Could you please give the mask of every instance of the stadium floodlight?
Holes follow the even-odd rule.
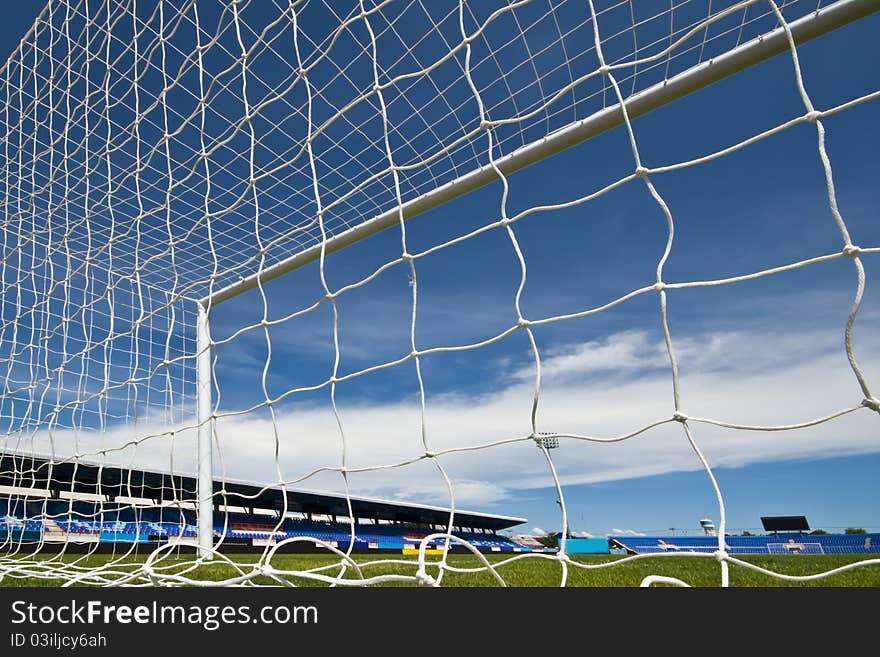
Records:
[[[564,558],[568,530],[562,483],[550,457],[560,440],[619,443],[660,425],[679,427],[707,474],[719,508],[720,583],[728,585],[724,499],[691,427],[698,422],[744,431],[795,431],[880,407],[856,359],[852,335],[864,288],[864,260],[880,248],[854,245],[837,202],[823,124],[880,98],[876,89],[822,108],[814,106],[797,57],[801,45],[880,11],[880,0],[839,0],[820,7],[806,0],[672,0],[669,4],[559,0],[438,1],[334,0],[245,3],[234,0],[51,0],[2,69],[3,177],[0,354],[6,369],[0,409],[5,428],[3,455],[42,457],[48,468],[15,457],[4,508],[24,509],[40,527],[33,543],[0,531],[0,566],[10,576],[70,577],[90,584],[186,582],[195,572],[152,567],[168,550],[161,546],[146,562],[132,558],[142,530],[104,566],[44,565],[37,554],[52,541],[73,543],[75,500],[52,486],[51,464],[88,463],[125,473],[147,466],[170,474],[157,490],[133,489],[110,500],[97,476],[87,515],[102,537],[104,524],[142,513],[178,512],[179,538],[203,561],[229,545],[231,505],[222,481],[237,476],[285,489],[333,475],[349,506],[334,510],[354,527],[350,487],[430,465],[451,508],[447,530],[427,539],[471,543],[454,532],[456,460],[535,441],[545,456],[563,515],[562,584],[576,564]],[[684,410],[666,296],[677,290],[734,285],[849,258],[860,279],[845,333],[845,351],[862,397],[843,411],[790,424],[752,425],[689,417]],[[827,202],[841,240],[830,253],[722,279],[668,282],[663,273],[673,245],[674,213],[652,180],[727,159],[799,127],[816,131]],[[546,350],[536,335],[656,294],[672,385],[670,416],[609,440],[578,427],[543,436],[538,430]],[[522,301],[531,257],[517,231],[541,217],[598,204],[633,187],[646,191],[665,220],[665,245],[650,280],[594,308],[572,301],[561,311],[529,316]],[[800,104],[797,115],[712,152],[652,168],[642,159],[636,119],[773,57],[785,57]],[[462,446],[435,434],[434,410],[474,392],[484,376],[447,367],[434,394],[430,364],[437,357],[482,354],[522,338],[535,375],[517,369],[512,379],[533,382],[527,430]],[[425,329],[459,324],[466,313],[432,314],[426,269],[449,254],[480,265],[501,259],[502,247],[515,264],[506,325],[428,344]],[[524,195],[519,211],[510,202],[513,179],[559,162],[563,152],[616,129],[624,138],[627,171],[607,182],[580,184],[561,199]],[[408,281],[402,348],[388,355],[373,344],[385,331],[347,324],[353,315],[390,315],[381,282],[401,272]],[[383,390],[401,416],[359,443],[346,417],[344,396],[356,384],[366,388],[352,405],[358,413]],[[260,564],[243,563],[228,584],[252,583],[272,569],[278,544],[268,538]],[[410,218],[471,202],[474,211],[450,212],[433,234],[413,237]],[[278,569],[271,574],[349,585],[383,583],[383,576],[352,580],[345,566],[334,576]],[[446,285],[484,293],[495,279],[466,271]],[[428,565],[422,549],[415,584],[442,582],[446,561]],[[196,472],[199,491],[183,493],[172,475]],[[378,442],[397,431],[411,439],[406,448]],[[560,171],[518,186],[539,192]],[[352,551],[313,540],[347,564]],[[421,490],[421,476],[396,486],[395,491]],[[275,530],[290,511],[284,494]],[[326,412],[315,422],[318,394]],[[503,568],[483,566],[501,580]]]

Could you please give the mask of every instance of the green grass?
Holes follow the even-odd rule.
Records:
[[[693,586],[710,587],[720,585],[720,564],[712,558],[665,556],[658,558],[640,559],[608,567],[588,569],[569,567],[568,586],[580,587],[637,586],[649,575],[661,575],[682,580]],[[740,587],[816,586],[849,587],[880,587],[880,563],[861,567],[811,582],[789,582],[752,571],[736,564],[730,564],[730,585]],[[562,574],[561,564],[556,560],[531,558],[505,563],[506,557],[490,554],[489,559],[509,586],[524,587],[559,586]],[[777,555],[744,557],[744,561],[787,575],[811,575],[865,560],[861,555]],[[21,571],[33,572],[35,560],[31,560],[15,573],[15,557],[0,558],[0,567],[5,574],[0,586],[60,586],[65,580],[28,576]],[[335,557],[321,555],[276,555],[271,563],[276,569],[303,571],[339,563]],[[416,564],[388,563],[367,563],[379,559],[372,555],[354,555],[365,577],[396,574],[415,575]],[[496,586],[498,582],[488,573],[463,573],[447,572],[442,582],[444,586]],[[188,577],[206,581],[215,581],[235,576],[235,572],[229,565],[214,563],[186,573]],[[74,563],[77,568],[97,568],[112,560],[110,555],[68,556],[63,559],[68,566]],[[475,568],[481,564],[475,556],[451,554],[447,563],[458,568]],[[192,566],[191,559],[171,557],[164,560],[161,565],[170,574]],[[618,561],[618,556],[575,557],[578,563],[594,566]],[[134,569],[135,564],[145,562],[145,556],[125,559],[125,565],[115,568],[117,572]],[[233,555],[239,565],[256,562],[257,555]],[[290,581],[301,586],[325,584],[291,576]],[[44,568],[60,558],[46,556],[38,561]],[[254,582],[272,584],[272,579],[261,575]],[[322,571],[327,575],[336,576],[338,568]],[[429,567],[428,574],[437,576],[437,567]],[[345,576],[349,578],[357,577],[350,567]],[[386,559],[402,559],[394,555],[378,555]],[[407,582],[393,582],[389,585],[414,585]]]

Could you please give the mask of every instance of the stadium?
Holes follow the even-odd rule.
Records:
[[[80,462],[55,462],[44,457],[2,457],[0,534],[6,554],[12,558],[36,552],[75,559],[98,555],[135,563],[160,548],[175,556],[198,548],[197,477],[106,467]],[[561,533],[544,545],[532,536],[510,536],[498,533],[524,524],[526,519],[459,510],[453,514],[456,525],[449,531],[451,509],[299,490],[290,490],[232,481],[216,481],[215,489],[223,491],[214,510],[213,549],[227,555],[257,555],[280,544],[287,555],[326,555],[328,550],[340,550],[368,564],[371,555],[430,555],[468,555],[465,543],[483,555],[559,554]],[[784,555],[777,563],[784,567],[786,559],[809,559],[809,555],[880,555],[880,533],[839,534],[811,533],[804,517],[762,518],[767,534],[724,537],[724,551],[731,556]],[[652,555],[715,555],[720,547],[712,523],[703,519],[703,535],[566,537],[565,553],[593,566],[605,559]]]
[[[880,0],[673,0],[661,4],[626,0],[158,0],[50,0],[1,46],[10,53],[2,70],[0,313],[0,586],[326,585],[331,586],[875,586],[880,585],[879,444],[880,296],[872,283],[880,246],[876,171]],[[705,518],[694,532],[643,530]],[[822,530],[772,513],[806,513]]]
[[[9,492],[2,502],[3,517],[0,526],[8,549],[30,550],[29,544],[75,552],[108,552],[155,548],[157,544],[197,545],[197,478],[153,472],[106,468],[84,463],[54,463],[48,459],[3,457],[0,461],[4,475],[0,482]],[[213,532],[216,549],[233,552],[260,551],[265,547],[297,536],[314,538],[331,547],[356,552],[416,553],[423,537],[448,528],[451,509],[341,496],[226,481],[215,483],[216,489],[223,490],[214,518]],[[486,553],[532,551],[496,533],[526,520],[459,510],[452,533]],[[292,543],[291,548],[319,552],[321,543]],[[444,540],[436,539],[426,544],[433,552],[444,546]],[[22,472],[31,488],[23,490],[23,485]],[[39,501],[39,493],[49,491],[50,496]],[[350,515],[354,524],[339,522]],[[173,498],[165,498],[168,490],[175,492]],[[93,501],[97,495],[105,497],[101,502]],[[131,503],[132,497],[141,502],[136,506]],[[69,499],[61,500],[61,490]]]

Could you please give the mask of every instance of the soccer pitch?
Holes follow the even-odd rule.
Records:
[[[715,587],[720,584],[719,565],[713,558],[696,558],[679,556],[643,558],[612,566],[598,567],[622,559],[614,556],[572,557],[573,562],[591,567],[570,566],[566,587],[637,587],[650,575],[677,578],[695,587]],[[730,585],[734,587],[873,587],[880,586],[880,566],[855,569],[814,581],[788,581],[755,572],[741,566],[732,565],[730,569]],[[559,587],[562,574],[559,562],[549,559],[488,556],[488,561],[495,567],[509,587]],[[838,568],[862,560],[858,555],[775,555],[742,557],[743,561],[784,575],[806,576]],[[487,587],[498,586],[491,573],[471,571],[482,566],[477,558],[466,555],[449,555],[447,563],[453,569],[445,572],[442,583],[446,587]],[[337,557],[320,555],[277,555],[272,564],[276,570],[310,571],[334,577],[340,573]],[[217,562],[194,569],[192,560],[164,559],[160,565],[166,575],[186,569],[189,578],[208,582],[226,579],[238,573],[231,567]],[[366,577],[388,574],[416,575],[417,563],[390,555],[385,560],[354,554],[353,559]],[[0,587],[63,587],[65,580],[23,575],[19,573],[51,569],[53,560],[48,558],[42,563],[33,561],[0,579]],[[99,567],[120,571],[136,571],[147,557],[134,557],[122,560],[109,555],[72,556],[63,558],[68,562],[74,562],[84,570]],[[286,577],[288,582],[297,586],[325,585],[302,577]],[[350,566],[343,575],[348,585],[355,584],[358,576]],[[271,585],[278,583],[268,576],[252,580],[253,584]],[[426,572],[436,578],[438,567],[429,565]],[[413,586],[405,582],[389,582],[387,586]],[[248,558],[244,556],[236,559],[240,568]],[[257,555],[253,555],[253,563],[257,565]],[[4,566],[10,566],[11,557]]]

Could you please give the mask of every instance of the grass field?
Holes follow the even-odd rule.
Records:
[[[570,567],[567,585],[575,587],[637,587],[646,576],[659,575],[678,578],[693,586],[710,587],[720,585],[720,566],[713,558],[691,558],[676,556],[664,556],[660,558],[641,559],[609,567],[586,569]],[[880,587],[880,557],[877,563],[850,570],[830,577],[808,582],[789,582],[765,575],[734,564],[730,568],[730,585],[739,587],[817,586],[832,587]],[[812,575],[864,560],[862,555],[776,555],[744,557],[744,561],[787,575]],[[530,558],[504,563],[505,557],[490,554],[489,559],[498,569],[508,586],[525,587],[559,586],[561,577],[561,565],[554,560]],[[365,577],[387,574],[415,575],[416,567],[413,563],[403,564],[393,555],[389,555],[384,563],[368,563],[378,561],[375,556],[355,555]],[[65,580],[26,576],[15,572],[15,557],[0,558],[0,572],[4,573],[0,586],[10,587],[31,586],[61,586]],[[332,557],[319,555],[276,555],[271,564],[277,569],[302,571],[331,566],[339,562]],[[490,573],[462,573],[448,572],[441,583],[445,586],[498,586]],[[235,572],[228,565],[212,564],[186,574],[190,578],[209,581],[233,577]],[[94,555],[86,557],[67,556],[63,559],[79,568],[94,568],[105,564],[113,558],[109,555]],[[468,555],[451,555],[447,562],[455,568],[474,568],[480,565],[477,559]],[[596,567],[616,561],[618,557],[575,557],[578,563]],[[161,565],[170,573],[190,565],[190,559],[165,559]],[[116,571],[130,570],[146,557],[136,557],[114,567]],[[325,585],[304,578],[290,577],[292,583],[302,586]],[[258,558],[253,555],[235,555],[236,563],[253,563]],[[258,577],[255,582],[269,584],[275,583],[268,577]],[[32,572],[36,562],[31,561],[22,569]],[[47,568],[53,559],[47,556],[40,564]],[[337,569],[327,569],[324,574],[336,576]],[[388,585],[409,586],[414,584],[401,582]],[[357,577],[350,568],[345,577]],[[437,576],[435,567],[428,570],[430,575]]]

